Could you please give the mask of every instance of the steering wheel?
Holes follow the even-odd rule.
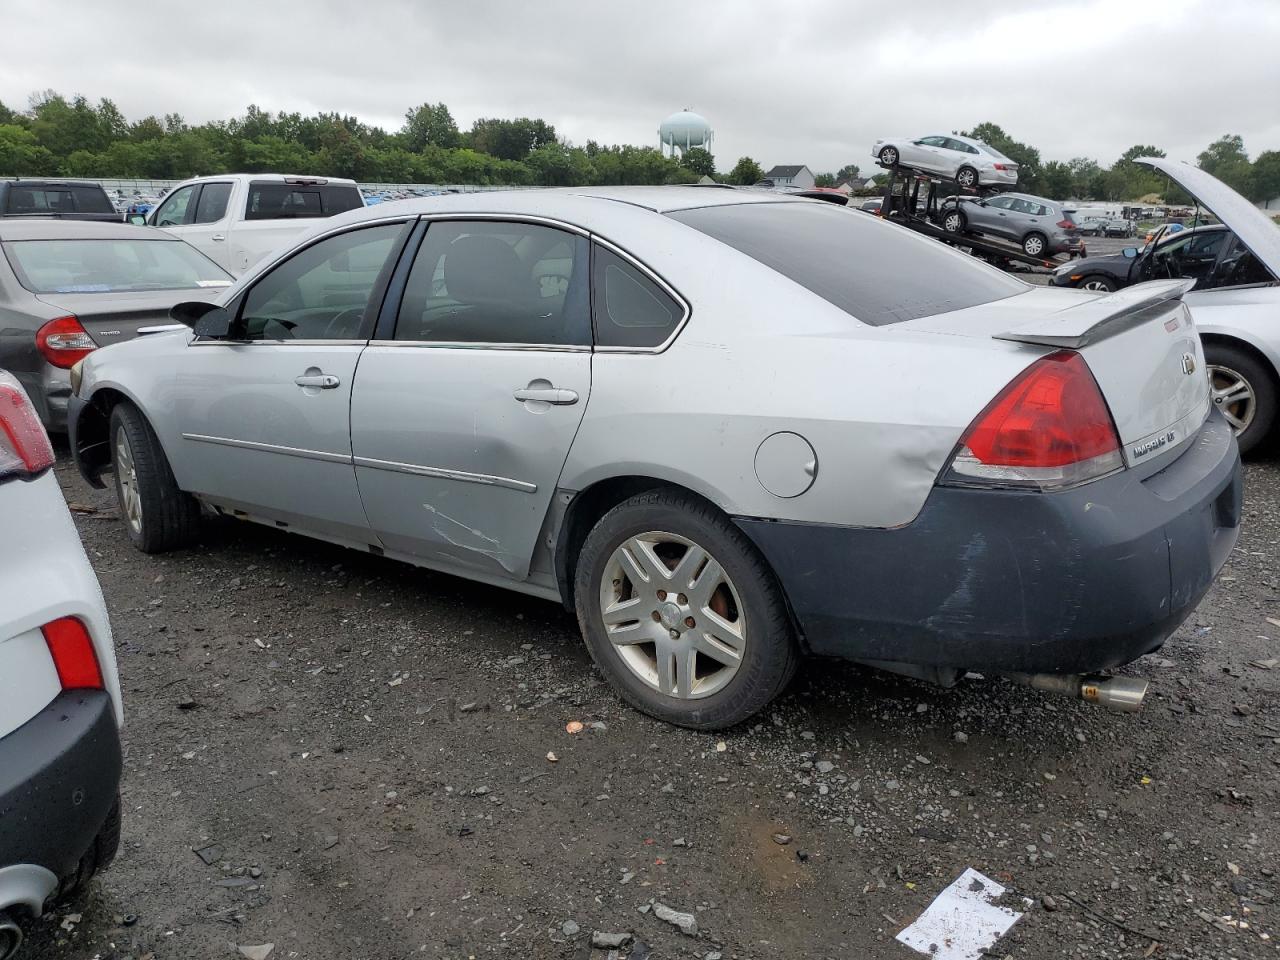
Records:
[[[349,308],[340,312],[329,321],[325,328],[324,339],[354,339],[351,337],[339,337],[334,335],[342,333],[345,322],[353,316],[358,320],[363,318],[364,308]]]

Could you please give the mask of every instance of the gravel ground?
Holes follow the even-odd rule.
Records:
[[[235,958],[238,946],[274,945],[273,958],[519,957],[606,960],[590,943],[595,931],[633,936],[623,958],[913,957],[892,938],[969,865],[1037,903],[991,953],[998,957],[1272,957],[1280,923],[1275,905],[1280,711],[1280,459],[1248,465],[1244,533],[1217,587],[1164,649],[1130,668],[1154,680],[1144,713],[1126,717],[993,680],[970,679],[950,691],[841,664],[811,664],[757,724],[717,737],[668,728],[623,707],[593,671],[570,616],[553,605],[247,524],[209,522],[200,549],[153,558],[131,549],[108,494],[88,489],[65,461],[57,469],[112,612],[127,702],[124,840],[119,858],[82,903],[58,909],[30,925],[27,958]],[[694,915],[696,934],[658,918],[658,903]],[[574,719],[588,724],[576,737],[564,729]]]

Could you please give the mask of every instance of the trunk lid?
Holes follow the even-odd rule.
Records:
[[[1037,348],[1035,357],[1059,349],[1076,350],[1084,357],[1110,408],[1119,435],[1126,463],[1131,466],[1177,447],[1196,433],[1211,408],[1202,346],[1189,310],[1180,298],[1192,283],[1181,280],[1142,283],[1103,297],[1075,290],[1036,290],[992,304],[904,323],[901,327],[930,332],[990,338]]]
[[[40,294],[39,299],[64,314],[74,315],[96,344],[102,346],[133,339],[141,328],[172,324],[168,310],[177,303],[189,300],[217,301],[226,287],[187,289],[139,292],[56,294]]]

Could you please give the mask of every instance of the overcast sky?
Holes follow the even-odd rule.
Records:
[[[463,130],[479,117],[542,116],[568,140],[654,144],[663,117],[686,106],[707,117],[716,132],[713,152],[722,171],[746,154],[763,164],[806,163],[818,173],[851,162],[870,167],[869,146],[876,137],[950,132],[990,119],[1052,160],[1087,155],[1108,164],[1131,144],[1151,143],[1184,160],[1224,133],[1240,133],[1251,155],[1280,147],[1280,3],[1275,0],[915,0],[911,3],[793,0],[714,2],[651,0],[469,0],[443,3],[432,0],[201,0],[1,0],[0,101],[24,109],[31,91],[47,89],[113,99],[129,119],[175,111],[193,122],[229,118],[253,102],[268,110],[339,111],[395,131],[408,106],[444,100]]]

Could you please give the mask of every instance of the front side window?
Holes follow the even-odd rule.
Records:
[[[264,275],[249,291],[241,308],[236,334],[238,339],[280,341],[307,340],[362,340],[368,337],[365,313],[378,278],[406,225],[397,223],[352,230],[328,237],[302,250]]]
[[[230,285],[232,279],[223,269],[189,245],[172,239],[93,239],[71,240],[12,241],[3,244],[4,251],[21,285],[33,293],[97,293],[200,288],[222,288]]]
[[[225,182],[217,183],[207,183],[203,185],[193,222],[197,224],[215,223],[221,221],[225,216],[233,184]]]
[[[1030,286],[967,255],[908,230],[872,217],[856,216],[832,205],[801,202],[727,204],[673,212],[669,216],[740,251],[827,301],[862,322],[877,326],[960,310],[1027,292]]]
[[[919,142],[920,144],[935,147],[945,147],[947,142],[947,138],[940,136],[931,136],[922,138]]]
[[[155,225],[161,227],[188,224],[190,220],[190,215],[195,211],[189,210],[199,185],[193,185],[178,189],[168,196],[160,205],[156,214]]]
[[[612,347],[652,348],[661,345],[673,334],[684,315],[684,308],[649,277],[631,263],[609,250],[596,245],[593,272],[593,300],[597,345]]]
[[[1011,209],[1015,199],[1005,196],[1000,197],[995,197],[990,199],[986,202],[986,206],[998,209],[1007,210]]]
[[[590,345],[590,315],[587,293],[588,245],[584,238],[551,227],[530,223],[444,220],[431,223],[410,269],[394,332],[396,340],[447,343]]]

